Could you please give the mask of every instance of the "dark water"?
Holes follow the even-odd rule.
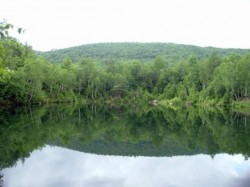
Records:
[[[228,111],[213,109],[188,108],[175,110],[158,107],[138,106],[123,107],[111,106],[86,106],[57,105],[44,107],[0,108],[0,186],[16,186],[21,187],[36,186],[86,186],[91,187],[112,186],[153,186],[163,186],[172,187],[177,186],[204,187],[208,186],[219,187],[246,187],[250,185],[250,163],[248,159],[250,155],[250,121],[249,116]]]

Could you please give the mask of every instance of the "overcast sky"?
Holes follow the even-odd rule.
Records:
[[[22,37],[19,36],[20,40],[29,44],[36,50],[42,50],[40,51],[62,48],[90,43],[109,42],[169,42],[202,46],[210,46],[230,48],[250,48],[250,0],[34,0],[1,0],[0,9],[0,20],[5,19],[9,22],[19,27],[23,27],[26,31]]]

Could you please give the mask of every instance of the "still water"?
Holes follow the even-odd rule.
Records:
[[[0,139],[1,143],[0,156],[0,186],[15,187],[25,187],[29,186],[42,187],[84,186],[91,187],[112,186],[178,187],[183,186],[202,187],[246,187],[250,185],[250,163],[248,159],[250,154],[250,131],[249,116],[228,111],[223,111],[214,109],[206,110],[194,108],[182,109],[169,109],[158,107],[133,107],[81,106],[59,105],[36,108],[15,108],[1,109],[0,118]]]
[[[52,187],[56,186],[60,187],[65,186],[82,186],[99,187],[108,186],[113,187],[122,186],[139,186],[148,187],[159,186],[170,187],[179,186],[202,187],[218,186],[222,187],[239,186],[249,186],[250,178],[250,161],[245,161],[241,155],[237,155],[231,156],[227,154],[219,154],[212,158],[210,156],[201,154],[192,156],[156,157],[146,157],[140,156],[136,157],[120,156],[104,156],[80,152],[58,147],[45,146],[43,149],[34,151],[28,159],[23,163],[19,160],[14,167],[5,169],[3,171],[6,186],[23,186]]]

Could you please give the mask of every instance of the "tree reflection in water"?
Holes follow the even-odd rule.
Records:
[[[105,155],[158,156],[191,155],[203,153],[213,156],[218,153],[243,154],[247,160],[250,154],[249,144],[250,142],[250,121],[249,116],[213,108],[209,109],[194,108],[194,107],[175,109],[158,107],[140,106],[101,106],[93,105],[89,106],[61,105],[54,105],[52,106],[38,107],[2,108],[0,112],[0,164],[1,168],[9,167],[14,165],[18,159],[23,159],[27,158],[33,150],[40,148],[48,144],[60,146],[79,151]]]

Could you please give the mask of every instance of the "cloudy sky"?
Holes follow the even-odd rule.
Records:
[[[250,48],[250,26],[249,22],[250,16],[250,0],[59,0],[1,0],[0,13],[0,20],[5,19],[18,27],[23,27],[26,31],[24,35],[19,37],[20,40],[33,46],[34,49],[43,51],[62,48],[89,43],[108,42],[169,42],[187,44],[192,44],[202,46],[210,46],[230,48]]]

